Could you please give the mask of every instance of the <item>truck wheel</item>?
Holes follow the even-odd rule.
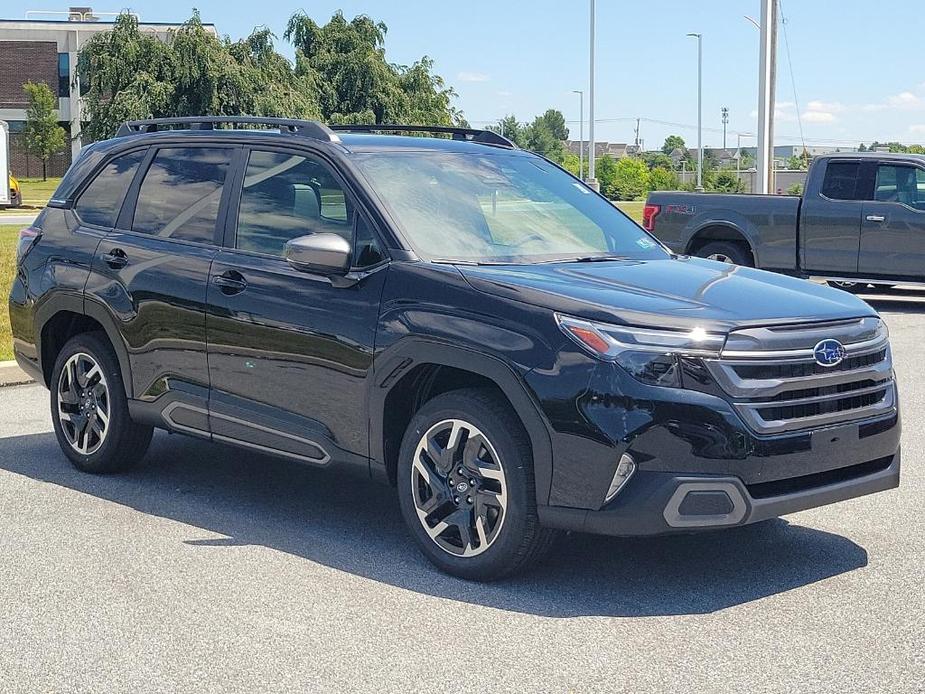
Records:
[[[130,467],[143,457],[151,441],[153,429],[133,422],[130,417],[123,382],[116,357],[105,336],[99,333],[87,333],[75,336],[66,343],[57,358],[51,378],[51,407],[54,430],[61,449],[77,469],[91,473],[105,473],[121,471]]]
[[[398,494],[403,517],[421,551],[431,562],[444,571],[464,579],[486,581],[497,579],[524,569],[541,558],[550,547],[557,533],[540,527],[537,514],[531,452],[526,433],[508,405],[490,391],[482,389],[464,389],[439,395],[426,403],[412,418],[402,442],[397,469]]]
[[[695,254],[699,257],[706,258],[712,260],[750,267],[754,265],[751,255],[743,245],[732,242],[724,241],[714,241],[706,244],[699,249]]]

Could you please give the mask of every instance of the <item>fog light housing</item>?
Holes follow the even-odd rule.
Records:
[[[621,457],[616,469],[613,479],[606,494],[604,502],[606,503],[612,500],[624,487],[636,470],[636,465],[633,459],[630,455],[625,453]]]

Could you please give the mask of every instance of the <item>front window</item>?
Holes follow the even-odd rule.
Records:
[[[911,166],[887,165],[879,165],[877,171],[874,200],[885,202],[897,202],[919,210],[925,210],[925,171]]]
[[[596,195],[566,173],[542,159],[520,153],[442,153],[400,152],[356,155],[358,165],[417,253],[425,258],[449,262],[524,263],[619,257],[642,259],[666,257],[667,252],[645,232],[605,200]]]

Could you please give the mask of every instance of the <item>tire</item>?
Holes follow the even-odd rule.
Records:
[[[397,481],[402,515],[421,551],[432,563],[445,572],[464,579],[482,581],[495,580],[526,569],[544,556],[557,536],[557,531],[540,527],[537,513],[531,449],[521,422],[502,399],[485,389],[463,389],[442,394],[427,402],[413,417],[403,438],[398,462]],[[428,441],[432,455],[424,452]],[[452,445],[452,436],[457,436],[456,445]]]
[[[738,243],[726,241],[711,241],[699,248],[695,255],[699,257],[753,268],[754,264],[751,255],[746,246]]]
[[[855,294],[862,293],[868,291],[869,284],[856,282],[827,281],[827,284],[831,287]]]
[[[67,342],[57,357],[50,384],[50,405],[55,434],[62,450],[76,468],[84,472],[98,474],[122,471],[130,468],[143,458],[151,441],[153,429],[133,422],[129,414],[126,395],[117,359],[104,333],[84,333],[74,337]]]

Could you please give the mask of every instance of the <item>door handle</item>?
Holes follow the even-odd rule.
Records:
[[[885,222],[885,216],[881,215],[867,215],[866,220],[870,222]]]
[[[247,287],[247,283],[243,275],[235,271],[227,271],[213,278],[213,283],[220,287],[222,292],[227,295],[234,295],[243,292]]]
[[[108,266],[114,269],[119,269],[125,267],[128,263],[128,259],[124,251],[118,248],[114,248],[108,253],[101,257]]]

